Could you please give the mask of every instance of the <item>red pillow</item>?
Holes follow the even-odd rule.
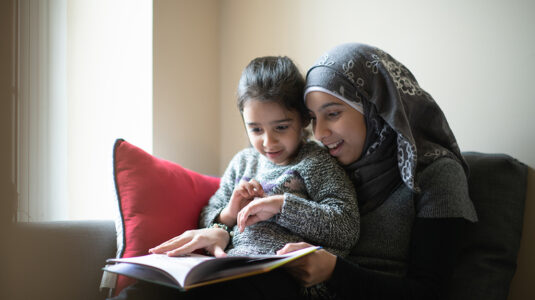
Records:
[[[121,219],[116,221],[118,245],[118,257],[130,257],[148,254],[149,249],[187,230],[197,228],[199,215],[202,208],[219,187],[220,179],[216,177],[206,176],[184,168],[175,163],[158,158],[119,138],[115,143],[114,150],[114,178]],[[116,294],[134,281],[119,275],[116,287]]]

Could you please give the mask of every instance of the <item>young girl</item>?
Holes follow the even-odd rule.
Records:
[[[302,100],[304,79],[292,61],[286,57],[262,57],[252,60],[243,72],[238,86],[238,106],[252,147],[242,150],[232,160],[222,178],[220,188],[202,211],[200,223],[202,227],[227,227],[233,234],[228,253],[233,255],[260,254],[273,254],[288,242],[311,241],[343,256],[357,243],[359,228],[359,219],[354,189],[347,175],[326,150],[313,141],[306,141],[305,127],[309,124],[309,115]]]
[[[202,248],[217,256],[226,255],[224,251],[232,255],[261,254],[273,254],[287,243],[306,242],[322,246],[331,252],[345,257],[356,243],[359,235],[359,214],[353,185],[341,166],[317,143],[306,140],[307,136],[305,128],[309,122],[309,114],[303,102],[304,79],[293,62],[288,57],[262,57],[252,60],[242,73],[238,89],[238,104],[251,146],[235,155],[221,179],[220,187],[201,213],[200,224],[204,229],[189,231],[150,250],[154,253],[166,253],[171,256],[184,254]],[[258,277],[257,276],[192,290],[188,297],[204,297],[214,294],[224,298],[232,296],[225,293],[239,289],[248,299],[278,299],[305,296],[309,298],[324,299],[326,287],[322,284],[308,289],[302,289],[284,271],[276,270]],[[186,297],[182,294],[171,293],[175,297]],[[158,291],[158,297],[167,297]]]

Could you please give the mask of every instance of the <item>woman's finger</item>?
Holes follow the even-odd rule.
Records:
[[[217,245],[215,245],[213,251],[213,255],[216,257],[224,257],[228,255],[225,253],[223,248]]]
[[[189,236],[183,234],[159,245],[159,246],[153,248],[149,250],[150,253],[161,254],[159,253],[164,253],[170,250],[177,248],[186,243],[190,240]]]
[[[277,254],[280,255],[286,254],[292,252],[312,246],[312,245],[309,244],[304,242],[301,242],[297,243],[287,243],[284,247],[277,251]]]
[[[168,257],[169,256],[178,256],[191,253],[196,250],[204,247],[207,245],[201,245],[203,244],[199,242],[199,239],[192,239],[187,243],[173,250],[167,252]]]

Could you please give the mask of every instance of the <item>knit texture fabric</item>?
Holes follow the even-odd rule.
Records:
[[[314,142],[307,142],[301,146],[298,154],[290,164],[283,166],[275,165],[252,148],[244,149],[233,158],[221,179],[220,187],[200,214],[200,227],[209,227],[229,201],[233,191],[240,181],[254,179],[261,184],[267,196],[284,194],[284,202],[281,212],[268,220],[249,226],[241,233],[234,227],[234,235],[226,253],[230,255],[263,254],[273,254],[287,243],[304,241],[316,245],[320,245],[335,254],[346,256],[356,243],[359,237],[359,214],[353,185],[343,169],[324,149]]]
[[[420,173],[418,179],[421,189],[421,193],[414,193],[405,185],[401,185],[381,206],[369,213],[361,216],[361,229],[359,242],[349,255],[348,259],[364,268],[385,273],[402,276],[406,276],[413,223],[416,218],[463,218],[473,222],[477,221],[476,211],[469,196],[467,179],[463,167],[455,160],[448,158],[439,158]]]

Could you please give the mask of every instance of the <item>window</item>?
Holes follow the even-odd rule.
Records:
[[[151,152],[152,148],[152,1],[140,0],[136,1],[122,0],[109,1],[55,0],[34,1],[28,0],[18,0],[18,11],[17,146],[17,185],[19,196],[18,221],[35,221],[81,219],[109,219],[114,217],[116,206],[116,197],[113,182],[112,155],[115,138],[124,138]]]

